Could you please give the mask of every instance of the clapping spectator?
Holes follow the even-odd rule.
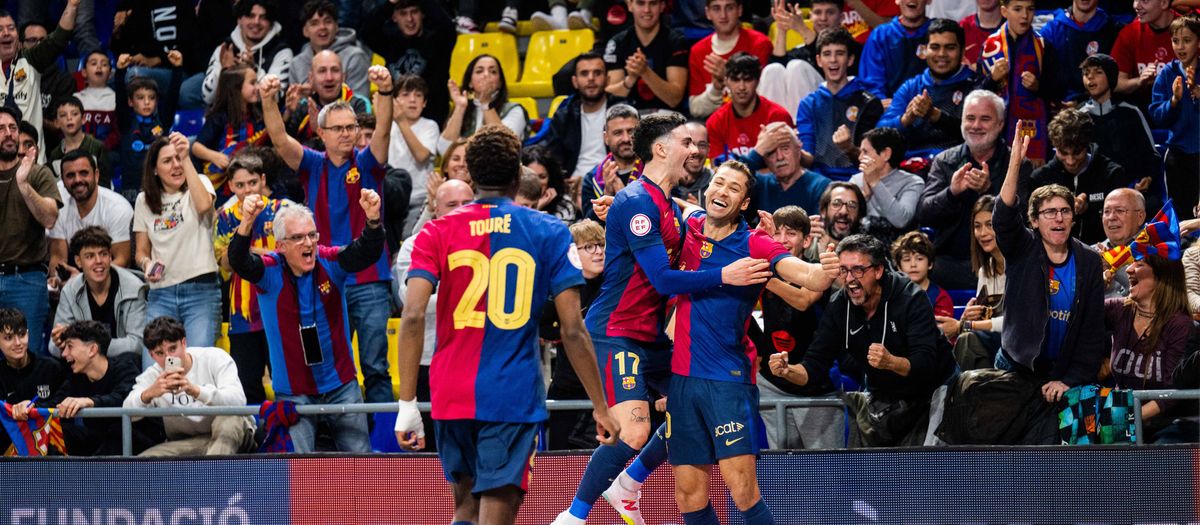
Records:
[[[695,43],[690,49],[688,59],[688,110],[694,118],[706,118],[722,105],[726,89],[729,85],[727,75],[728,63],[736,54],[745,53],[756,59],[757,66],[754,70],[754,83],[756,87],[761,68],[766,64],[772,48],[770,40],[757,30],[743,28],[741,24],[743,0],[705,0],[705,15],[712,24],[714,32]]]
[[[680,109],[685,99],[688,77],[688,58],[689,50],[683,36],[674,27],[663,20],[667,0],[631,0],[628,6],[633,23],[628,27],[615,35],[605,44],[603,54],[608,71],[606,88],[609,93],[626,98],[628,102],[640,111],[663,109]]]
[[[776,122],[790,124],[793,120],[785,109],[757,92],[761,68],[759,59],[748,53],[740,52],[723,61],[723,81],[729,94],[729,102],[720,104],[707,119],[706,124],[709,147],[708,155],[710,159],[735,159],[749,153],[756,145],[751,142],[763,127]]]
[[[438,143],[438,152],[444,154],[453,141],[470,137],[477,129],[489,124],[503,124],[522,140],[525,136],[528,119],[525,109],[519,104],[509,101],[505,74],[498,60],[493,55],[483,54],[471,60],[465,69],[460,85],[452,80],[448,82],[448,89],[454,108],[446,123]]]
[[[1195,208],[1200,199],[1200,183],[1197,176],[1200,171],[1200,87],[1196,71],[1200,54],[1200,16],[1188,15],[1174,20],[1170,25],[1171,41],[1177,59],[1165,65],[1154,82],[1150,112],[1152,121],[1156,126],[1170,130],[1166,142],[1168,149],[1165,157],[1166,179],[1170,194],[1174,200],[1179,218],[1185,220],[1195,217]]]
[[[1142,111],[1134,105],[1114,99],[1114,88],[1118,83],[1118,64],[1112,57],[1104,54],[1098,54],[1087,57],[1079,66],[1083,85],[1089,98],[1078,108],[1090,116],[1094,124],[1092,141],[1096,146],[1095,152],[1105,156],[1122,167],[1132,177],[1138,180],[1137,187],[1140,191],[1147,191],[1162,172],[1161,155],[1157,152],[1152,134],[1146,118]]]
[[[1033,27],[1034,0],[1000,0],[1001,12],[1005,18],[1005,24],[985,41],[978,70],[988,81],[988,88],[998,93],[1007,102],[1006,129],[1015,130],[1019,121],[1028,127],[1025,131],[1033,137],[1028,159],[1041,166],[1047,158],[1046,130],[1049,118],[1046,100],[1055,100],[1057,95],[1054,77],[1056,73],[1054,59],[1056,50],[1050,47]]]
[[[1170,25],[1176,16],[1170,6],[1173,0],[1136,0],[1135,8],[1136,18],[1121,30],[1112,48],[1112,57],[1116,60],[1119,70],[1118,81],[1112,87],[1114,92],[1124,96],[1127,101],[1144,110],[1148,105],[1152,88],[1159,73],[1169,60],[1172,48]]]

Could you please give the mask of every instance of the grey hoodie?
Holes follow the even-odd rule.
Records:
[[[288,48],[281,35],[282,25],[276,21],[263,40],[249,50],[253,52],[258,77],[261,78],[267,74],[274,74],[281,79],[282,89],[286,89],[289,77],[289,70],[293,57],[293,51]],[[202,94],[206,105],[212,105],[218,80],[222,69],[220,61],[221,46],[218,46],[211,55],[202,88]],[[238,53],[246,51],[245,44],[240,28],[236,26],[230,37]]]
[[[142,352],[142,334],[145,324],[146,303],[148,287],[137,275],[123,268],[113,265],[112,268],[120,285],[115,300],[114,314],[116,321],[116,331],[111,341],[107,355],[111,358],[120,354],[131,353],[140,356]],[[92,319],[87,296],[87,288],[82,274],[78,274],[67,281],[61,291],[59,304],[55,316],[54,325],[69,324],[76,321]],[[61,350],[51,341],[48,346],[51,354],[56,357],[61,357]]]
[[[370,87],[367,71],[371,64],[371,57],[358,42],[356,30],[348,28],[339,28],[334,41],[330,49],[336,53],[341,60],[344,77],[344,83],[355,93],[370,99]],[[314,53],[310,43],[306,43],[292,61],[289,74],[290,84],[299,84],[308,82]]]

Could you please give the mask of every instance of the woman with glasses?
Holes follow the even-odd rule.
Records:
[[[189,344],[196,346],[213,346],[217,335],[220,319],[221,294],[216,260],[213,256],[214,191],[209,179],[198,174],[188,154],[188,139],[177,132],[156,140],[148,148],[142,180],[142,191],[136,198],[132,230],[136,239],[136,262],[144,273],[150,288],[147,300],[146,319],[152,320],[162,316],[170,316],[184,323]],[[149,354],[143,354],[143,364],[150,363]]]
[[[234,153],[248,146],[261,146],[269,143],[262,114],[261,101],[257,87],[258,75],[252,67],[241,65],[222,71],[218,80],[213,102],[206,114],[205,122],[192,146],[192,153],[199,162],[197,169],[209,179],[217,193],[216,207],[220,207],[234,193],[228,186],[227,169]]]

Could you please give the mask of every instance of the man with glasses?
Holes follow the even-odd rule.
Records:
[[[1098,252],[1102,253],[1118,246],[1128,246],[1133,240],[1146,222],[1146,209],[1145,198],[1139,191],[1129,188],[1119,188],[1109,193],[1104,200],[1102,214],[1103,231],[1106,239],[1092,247]],[[1122,269],[1105,271],[1106,284],[1105,298],[1122,298],[1128,295],[1129,287],[1129,275]]]
[[[302,140],[305,146],[319,150],[325,147],[318,136],[316,117],[324,107],[338,101],[348,102],[356,115],[371,113],[370,92],[368,87],[365,91],[351,89],[347,81],[354,79],[346,74],[341,56],[331,49],[325,49],[310,56],[305,67],[305,82],[300,83],[295,80],[287,87],[285,98],[285,118],[289,135]],[[362,83],[367,81],[364,77]],[[293,73],[297,70],[293,67]]]
[[[1032,188],[1058,184],[1072,191],[1075,196],[1073,203],[1075,217],[1072,232],[1078,239],[1086,244],[1094,244],[1103,240],[1105,235],[1102,225],[1101,209],[1107,194],[1116,189],[1131,186],[1135,179],[1124,169],[1097,151],[1091,140],[1094,126],[1091,117],[1082,111],[1067,109],[1055,116],[1048,125],[1049,138],[1054,150],[1054,157],[1046,164],[1033,172],[1030,182]],[[1028,191],[1022,191],[1020,195],[1027,195]]]
[[[812,241],[803,254],[806,261],[817,261],[821,247],[830,242],[839,242],[849,236],[861,232],[861,220],[866,211],[866,199],[861,189],[853,183],[839,181],[830,183],[821,195],[817,208],[805,208],[819,210],[819,214],[810,216]]]
[[[381,220],[381,197],[372,189],[361,189],[357,199],[364,221],[361,235],[347,246],[318,245],[322,237],[310,209],[298,205],[286,206],[276,211],[273,225],[277,241],[275,253],[260,255],[251,252],[251,238],[257,218],[267,205],[259,195],[250,195],[240,201],[242,219],[228,247],[228,261],[238,276],[256,285],[258,303],[268,343],[273,386],[277,401],[286,400],[298,404],[341,404],[362,403],[363,397],[357,382],[346,312],[355,276],[375,266],[385,252],[385,237]],[[324,418],[329,425],[338,450],[345,452],[370,452],[370,445],[365,414],[340,414],[331,416],[303,417],[289,429],[296,452],[312,452],[315,448],[316,425]],[[385,322],[377,326],[383,331]]]
[[[1041,392],[1047,404],[1043,408],[1052,407],[1070,387],[1094,382],[1106,349],[1103,304],[1103,271],[1100,256],[1078,240],[1071,238],[1075,196],[1069,189],[1058,185],[1044,186],[1033,191],[1029,198],[1028,216],[1032,229],[1025,226],[1017,193],[1021,167],[1030,138],[1019,133],[1015,138],[1006,176],[995,205],[993,220],[997,244],[1005,258],[1005,302],[1020,307],[1006,309],[1001,349],[996,358],[996,368],[1030,373],[1041,385]],[[1047,412],[1045,418],[1039,417],[1035,441],[1047,444],[1057,442],[1056,427],[1046,422],[1055,416]]]
[[[770,370],[777,376],[801,386],[825,378],[836,360],[842,374],[853,377],[866,386],[874,408],[876,403],[894,403],[902,400],[917,407],[928,406],[932,397],[954,375],[955,365],[951,352],[934,321],[932,307],[924,291],[904,275],[887,269],[888,248],[881,240],[866,234],[856,234],[845,238],[837,246],[840,279],[844,285],[831,298],[807,352],[800,364],[789,364],[786,352],[770,356]],[[870,445],[925,444],[938,422],[930,420],[927,427],[922,425],[924,410],[917,409],[891,430],[893,441],[881,442],[866,438],[851,439]],[[857,436],[867,429],[856,426]]]
[[[366,225],[367,217],[356,196],[364,189],[382,193],[387,167],[393,108],[393,78],[386,68],[374,65],[367,72],[380,94],[373,106],[376,124],[369,148],[354,150],[359,128],[353,107],[345,101],[337,101],[323,107],[317,117],[318,135],[327,150],[320,152],[305,147],[287,133],[278,106],[280,79],[271,74],[259,81],[264,119],[272,144],[289,168],[297,172],[300,186],[304,188],[305,202],[315,213],[314,218],[324,246],[343,246],[351,243],[355,235]],[[375,264],[358,269],[347,280],[345,294],[351,330],[357,333],[367,402],[394,402],[388,369],[386,327],[392,308],[390,297],[390,252],[385,248],[379,255]]]

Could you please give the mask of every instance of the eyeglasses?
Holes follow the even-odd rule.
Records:
[[[850,211],[857,211],[859,207],[858,203],[854,202],[844,201],[839,199],[835,199],[830,202],[830,209],[836,209],[845,208]]]
[[[1073,210],[1067,206],[1062,208],[1049,208],[1041,210],[1036,214],[1043,219],[1055,219],[1060,217],[1060,216],[1065,218],[1073,216]]]
[[[355,124],[349,124],[351,125],[327,126],[322,128],[335,134],[352,133],[356,133],[359,129],[359,125]]]
[[[583,245],[582,250],[586,253],[594,255],[603,252],[605,248],[604,244],[594,243]]]
[[[320,235],[318,231],[310,231],[312,232],[289,235],[282,240],[294,243],[300,243],[306,240],[308,240],[315,243],[319,241]]]
[[[853,278],[858,279],[863,277],[867,271],[875,267],[875,265],[870,265],[868,266],[856,266],[849,268],[843,266],[839,268],[839,276],[844,276],[849,273]]]

